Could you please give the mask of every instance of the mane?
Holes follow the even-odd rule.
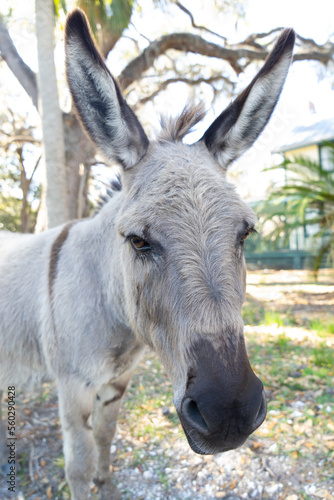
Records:
[[[162,129],[158,137],[158,140],[163,141],[170,141],[174,142],[181,141],[193,128],[193,127],[203,119],[206,113],[203,102],[196,105],[188,102],[179,116],[175,118],[168,117],[163,115],[161,117],[161,125]]]
[[[121,179],[119,175],[116,175],[115,179],[111,180],[109,185],[106,190],[106,194],[100,194],[97,204],[95,209],[94,216],[98,214],[105,205],[105,204],[109,202],[116,192],[118,192],[122,190],[122,186]]]
[[[189,133],[190,133],[194,126],[202,120],[206,114],[203,103],[201,102],[195,105],[188,102],[178,117],[169,117],[162,115],[161,118],[161,127],[162,129],[158,137],[158,141],[179,142]],[[115,179],[112,180],[106,190],[106,193],[99,196],[94,214],[95,215],[99,213],[106,203],[108,203],[115,193],[122,190],[121,178],[118,174]]]

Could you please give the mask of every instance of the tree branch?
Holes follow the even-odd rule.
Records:
[[[187,14],[190,19],[191,23],[192,26],[197,29],[203,30],[209,33],[222,39],[226,42],[227,38],[209,29],[204,26],[198,25],[195,22],[193,14],[185,7],[178,1],[176,0],[175,3],[180,10],[181,10],[186,14]]]
[[[269,36],[275,33],[278,33],[283,30],[283,27],[279,27],[273,29],[268,32],[264,33],[255,33],[250,35],[242,42],[238,45],[252,46],[258,49],[263,49],[263,45],[257,43],[257,40],[260,40]]]
[[[166,89],[168,85],[175,83],[185,83],[191,86],[198,85],[204,83],[211,85],[215,82],[223,80],[229,85],[233,88],[234,86],[233,82],[221,75],[217,75],[209,78],[198,78],[194,80],[189,78],[179,77],[171,78],[167,80],[160,84],[156,91],[149,95],[139,100],[139,104],[144,104],[151,100],[155,97],[162,91]]]
[[[22,59],[18,53],[6,27],[0,17],[0,55],[6,63],[28,95],[32,100],[34,105],[38,110],[38,91],[36,74],[31,69]]]
[[[223,47],[215,43],[209,42],[200,36],[189,33],[175,33],[164,36],[152,42],[144,49],[142,53],[131,61],[120,74],[118,79],[123,90],[125,89],[135,81],[141,78],[144,73],[153,66],[156,59],[171,49],[186,53],[189,52],[224,60],[233,68],[238,76],[250,62],[257,60],[264,60],[268,54],[268,47],[255,42],[257,38],[261,39],[277,31],[278,28],[267,33],[254,34],[249,36],[242,43]],[[327,64],[334,59],[334,44],[328,41],[323,45],[318,45],[313,41],[306,40],[297,36],[302,43],[299,51],[293,57],[293,61],[310,60],[318,61],[323,64]],[[310,45],[312,45],[312,49],[309,49]]]
[[[239,46],[232,48],[227,48],[207,41],[200,36],[189,33],[175,33],[166,35],[148,45],[140,55],[131,61],[121,73],[118,79],[123,90],[136,80],[140,78],[143,73],[153,66],[154,61],[161,55],[171,49],[177,50],[183,52],[190,52],[199,54],[210,57],[215,57],[227,61],[238,74],[243,70],[238,61],[242,58],[254,60],[261,60],[265,59],[267,55],[267,51],[263,50],[254,50]]]
[[[40,155],[36,162],[31,175],[29,181],[31,183],[33,179],[35,173],[38,167],[41,160],[42,156]]]
[[[165,54],[171,49],[186,53],[189,52],[219,59],[226,61],[238,75],[253,61],[265,59],[268,53],[268,44],[262,45],[259,41],[279,31],[281,28],[276,28],[266,33],[256,33],[248,36],[243,42],[233,45],[222,46],[208,41],[198,35],[190,33],[174,33],[166,35],[148,44],[141,54],[132,60],[124,69],[119,76],[119,81],[123,90],[129,87],[134,81],[139,80],[146,71],[151,68],[158,57]],[[36,75],[22,59],[17,51],[6,27],[0,18],[0,54],[33,102],[34,106],[38,109],[38,91]],[[306,39],[297,34],[297,39],[300,43],[298,52],[294,54],[293,61],[311,60],[318,61],[325,65],[334,60],[334,44],[328,41],[323,45],[319,45],[311,39]],[[205,30],[226,40],[223,36],[217,34],[206,28],[195,23],[192,13],[178,1],[174,3],[190,17],[193,27]]]
[[[40,140],[28,135],[16,135],[12,136],[11,134],[5,134],[10,136],[6,142],[2,143],[1,142],[1,147],[7,148],[9,144],[16,143],[26,143],[28,142],[34,144],[41,144]],[[1,133],[4,133],[3,129],[2,131],[1,129]]]

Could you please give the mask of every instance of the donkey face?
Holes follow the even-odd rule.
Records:
[[[244,344],[241,311],[245,289],[245,267],[242,243],[254,226],[256,220],[252,211],[242,202],[226,179],[203,143],[188,146],[181,143],[165,143],[151,144],[149,152],[137,168],[131,170],[131,180],[125,171],[124,179],[125,189],[123,205],[119,212],[117,228],[123,242],[122,261],[126,306],[133,330],[158,352],[173,383],[175,405],[192,448],[198,452],[212,453],[236,447],[263,421],[265,410],[262,384],[255,376],[249,364]]]
[[[252,211],[241,201],[224,175],[229,164],[252,145],[269,119],[280,94],[290,63],[294,39],[292,30],[284,31],[262,69],[247,88],[214,122],[198,143],[189,146],[182,143],[182,138],[203,115],[201,108],[186,109],[178,120],[165,124],[162,136],[155,142],[150,144],[139,122],[124,100],[116,83],[106,67],[94,44],[84,15],[77,9],[68,19],[66,31],[67,72],[70,89],[78,114],[90,136],[109,158],[118,160],[123,166],[123,190],[116,223],[120,265],[119,272],[123,274],[125,307],[129,323],[138,338],[155,349],[159,354],[173,383],[175,405],[190,445],[195,452],[206,454],[215,453],[238,447],[265,419],[266,407],[262,384],[252,371],[245,349],[241,311],[245,290],[245,264],[243,254],[243,241],[254,228],[255,217]]]

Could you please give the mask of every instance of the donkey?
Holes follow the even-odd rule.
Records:
[[[2,234],[0,268],[0,388],[15,386],[20,389],[27,380],[39,381],[46,376],[57,381],[67,479],[74,500],[87,500],[93,477],[103,499],[117,499],[121,496],[110,480],[110,447],[122,398],[136,365],[147,346],[157,352],[172,382],[175,406],[190,447],[198,454],[214,454],[238,447],[260,426],[267,414],[263,385],[250,366],[245,347],[241,309],[245,294],[245,264],[242,245],[257,223],[254,213],[239,197],[225,176],[228,166],[250,147],[265,127],[277,102],[290,65],[295,36],[293,30],[284,29],[261,70],[249,85],[212,124],[199,141],[191,145],[184,144],[181,139],[205,116],[202,106],[187,106],[177,119],[163,121],[161,135],[154,141],[149,141],[137,118],[125,101],[117,84],[96,47],[83,11],[75,10],[68,16],[65,32],[67,78],[76,111],[87,133],[108,159],[122,164],[121,185],[93,218],[72,222],[37,235]],[[1,457],[4,463],[8,454],[3,446]],[[0,443],[7,441],[3,428]]]

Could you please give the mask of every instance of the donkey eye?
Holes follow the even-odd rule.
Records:
[[[245,234],[243,234],[241,238],[241,242],[244,242],[246,240],[250,233],[249,229]]]
[[[147,242],[142,238],[138,236],[134,235],[131,235],[129,239],[131,243],[135,250],[144,251],[152,250],[150,249],[152,248],[148,242]]]
[[[241,244],[243,244],[249,235],[254,233],[257,234],[257,232],[253,227],[249,227],[251,228],[248,228],[246,232],[242,234],[241,238],[240,239]]]

